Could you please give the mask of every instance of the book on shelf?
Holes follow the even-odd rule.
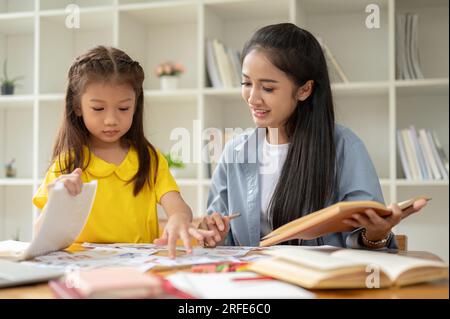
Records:
[[[423,148],[425,156],[427,166],[430,168],[431,172],[432,179],[441,179],[441,176],[436,163],[435,159],[431,150],[432,145],[431,147],[426,131],[424,129],[420,129],[419,132],[419,136],[420,146]]]
[[[410,129],[397,130],[397,141],[399,152],[400,160],[404,174],[408,180],[449,180],[448,158],[437,136],[436,132],[424,129],[416,130],[414,126],[410,126]]]
[[[440,158],[447,173],[449,173],[449,160],[439,140],[437,133],[434,131],[432,131],[432,135],[434,143],[435,147],[436,146],[439,157]]]
[[[228,60],[230,68],[230,72],[232,76],[232,82],[234,87],[239,87],[241,80],[242,75],[240,74],[242,73],[241,68],[239,57],[239,53],[231,48],[227,47],[226,50]]]
[[[299,249],[285,248],[264,252],[272,257],[259,260],[247,266],[249,270],[310,289],[337,289],[372,288],[384,288],[394,286],[403,286],[448,278],[448,265],[441,261],[409,257],[386,252],[349,249],[342,249],[329,253],[304,249],[300,252]]]
[[[290,240],[295,239],[304,239],[308,240],[320,237],[330,233],[345,232],[351,231],[355,228],[341,222],[345,219],[350,218],[354,213],[362,212],[366,209],[373,209],[380,217],[386,217],[392,214],[392,209],[378,202],[372,201],[350,201],[346,202],[340,202],[294,220],[284,225],[279,227],[263,237],[260,246],[270,246]],[[429,197],[418,196],[397,204],[404,213],[403,218],[405,218],[411,214],[411,208],[415,201],[421,199],[432,200]]]
[[[419,18],[418,14],[405,13],[403,14],[397,14],[396,19],[396,28],[395,32],[396,38],[396,74],[397,79],[405,80],[414,79],[423,79],[424,77],[421,70],[419,54],[418,32],[419,24]]]
[[[415,155],[414,150],[413,143],[408,132],[409,131],[405,129],[400,131],[404,142],[406,153],[407,159],[410,164],[412,176],[414,180],[420,180],[421,178],[418,161]]]
[[[409,132],[412,142],[414,146],[414,153],[417,159],[419,166],[420,176],[421,174],[422,179],[426,180],[430,179],[429,170],[427,165],[426,165],[424,156],[423,149],[419,143],[418,137],[417,136],[417,132],[414,126],[410,126]]]
[[[438,168],[444,180],[448,180],[449,178],[449,173],[446,169],[443,163],[443,160],[439,155],[435,141],[431,132],[430,131],[426,131],[428,139],[432,145],[432,149],[433,155],[436,160],[436,162],[438,166]]]
[[[422,144],[424,147],[425,152],[427,161],[427,164],[430,168],[432,172],[433,179],[441,179],[442,177],[437,164],[436,159],[433,154],[432,148],[433,146],[426,131],[422,128],[419,132],[420,136],[420,140]]]
[[[218,56],[219,66],[220,73],[224,84],[225,84],[225,87],[233,87],[233,80],[230,68],[230,64],[225,49],[226,49],[223,43],[218,41],[219,40],[214,40],[217,44],[216,48]]]
[[[399,151],[400,159],[404,173],[407,179],[412,179],[411,170],[411,169],[408,163],[406,152],[405,145],[403,141],[402,135],[400,130],[397,130],[397,135],[396,133],[397,139],[397,143]]]
[[[338,62],[337,60],[332,53],[330,49],[325,43],[322,38],[318,37],[317,39],[321,46],[325,57],[327,66],[328,68],[330,81],[333,83],[337,82],[348,83],[349,81],[341,66]]]
[[[208,39],[206,42],[206,66],[209,82],[211,86],[216,88],[220,88],[224,86],[221,80],[221,78],[219,74],[217,62],[214,50],[212,41]]]
[[[419,18],[418,14],[412,14],[414,15],[409,15],[411,35],[410,36],[410,42],[411,40],[410,47],[411,48],[410,52],[412,64],[412,68],[415,79],[423,79],[424,77],[420,67],[419,50],[418,33],[419,35],[418,26]]]
[[[215,88],[228,88],[237,87],[240,85],[241,73],[240,52],[236,50],[226,46],[217,39],[206,39],[206,67],[209,83]]]

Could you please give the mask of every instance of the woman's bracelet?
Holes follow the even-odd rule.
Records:
[[[363,244],[367,247],[376,249],[377,248],[381,248],[385,247],[390,237],[390,233],[388,234],[386,238],[380,240],[374,241],[367,239],[366,234],[366,229],[363,229],[362,233],[361,231],[361,236]]]

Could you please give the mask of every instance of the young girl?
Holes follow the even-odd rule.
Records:
[[[219,164],[214,173],[208,199],[208,215],[201,223],[201,228],[213,230],[216,235],[202,243],[212,247],[217,244],[258,246],[261,238],[274,229],[295,219],[341,201],[371,200],[383,202],[379,180],[363,142],[349,129],[335,123],[332,96],[326,63],[319,43],[309,32],[289,23],[265,26],[256,32],[244,47],[242,55],[242,96],[248,105],[257,129],[248,134],[238,136],[226,145]],[[329,245],[353,248],[368,248],[397,247],[390,229],[402,219],[402,213],[396,205],[392,205],[394,214],[383,219],[370,209],[355,215],[344,222],[355,228],[354,232],[329,234],[314,240],[293,240],[288,244],[313,245]],[[414,204],[413,211],[419,210],[426,202],[422,199]],[[243,216],[230,221],[228,215],[239,211]]]
[[[188,252],[191,252],[190,235],[201,241],[212,233],[190,227],[192,216],[191,210],[181,197],[176,183],[169,171],[167,162],[160,152],[151,145],[144,135],[143,118],[144,101],[143,90],[144,73],[142,67],[123,52],[114,48],[98,46],[77,58],[69,69],[63,121],[53,149],[53,163],[47,173],[44,181],[33,198],[34,205],[45,212],[45,205],[49,195],[56,182],[63,182],[69,193],[74,196],[80,193],[83,182],[98,180],[98,187],[95,200],[87,222],[76,242],[113,243],[117,242],[142,243],[154,242],[163,245],[168,244],[171,258],[175,256],[175,247],[177,238],[181,237]],[[157,203],[161,204],[168,216],[168,221],[161,238],[157,239],[159,235],[157,211]],[[43,215],[41,214],[35,225],[37,232]]]

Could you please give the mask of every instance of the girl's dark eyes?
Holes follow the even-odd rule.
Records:
[[[263,86],[263,90],[269,93],[273,92],[274,89],[270,88],[264,88]]]
[[[93,107],[92,109],[95,111],[100,112],[98,111],[102,111],[105,109],[102,107]],[[129,107],[122,107],[118,109],[121,111],[127,111],[131,108]]]

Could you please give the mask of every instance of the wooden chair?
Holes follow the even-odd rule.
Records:
[[[398,245],[399,251],[407,251],[407,242],[408,240],[407,235],[395,235],[395,238]]]

